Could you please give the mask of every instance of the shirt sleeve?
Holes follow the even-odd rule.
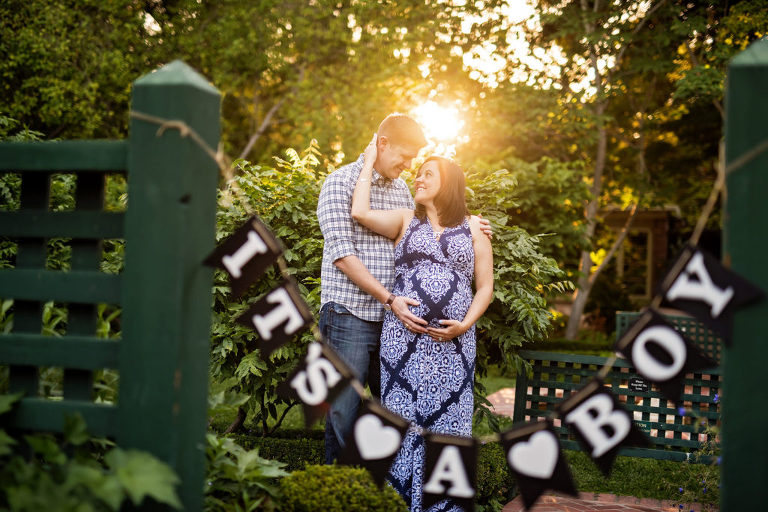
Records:
[[[317,214],[320,228],[324,238],[325,247],[333,262],[347,256],[356,254],[354,239],[354,227],[351,215],[351,192],[340,176],[336,173],[332,173],[326,179],[321,189],[317,209]]]

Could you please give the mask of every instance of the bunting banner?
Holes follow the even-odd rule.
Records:
[[[593,379],[583,388],[558,404],[556,409],[566,425],[573,431],[582,447],[603,473],[608,477],[620,446],[648,446],[648,441],[643,433],[638,429],[629,413],[623,409],[609,389],[598,379]]]
[[[383,487],[391,465],[397,455],[410,424],[407,420],[385,408],[375,401],[368,399],[363,402],[349,438],[346,440],[345,447],[339,457],[339,462],[343,464],[359,465],[368,469],[377,485]]]
[[[551,422],[547,420],[523,425],[501,434],[501,441],[507,461],[517,483],[526,509],[530,509],[544,491],[549,489],[562,492],[569,495],[578,496],[568,464],[563,457],[558,437]]]
[[[310,427],[328,411],[333,400],[348,384],[354,377],[352,370],[346,365],[328,344],[315,341],[308,346],[307,353],[303,361],[286,380],[277,389],[278,394],[288,400],[299,400],[302,404],[306,427]]]
[[[732,315],[736,308],[764,297],[764,292],[734,272],[727,269],[715,258],[696,246],[686,245],[669,272],[662,281],[660,292],[666,305],[686,311],[722,336],[726,343],[730,345]]]
[[[204,261],[206,265],[223,269],[229,274],[233,298],[237,299],[276,261],[283,252],[282,244],[261,221],[257,216],[253,216],[228,238],[215,249]]]
[[[447,498],[453,503],[468,512],[474,512],[474,499],[476,492],[477,442],[472,438],[426,433],[425,438],[425,457],[424,474],[422,490],[422,509],[427,510],[433,505]]]
[[[743,305],[764,298],[763,291],[724,267],[713,257],[697,247],[689,245],[685,247],[670,271],[661,282],[659,294],[664,304],[688,312],[719,334],[729,343],[733,311]],[[640,376],[656,385],[670,401],[679,402],[684,390],[684,374],[716,366],[697,347],[678,332],[655,309],[647,309],[616,343],[615,349],[629,360]],[[582,447],[607,477],[621,446],[647,446],[648,440],[608,388],[596,377],[581,389],[555,406],[555,413],[574,434]],[[576,496],[577,492],[551,419],[517,426],[500,436],[509,467],[515,476],[526,508],[532,507],[544,491],[549,489]],[[469,512],[474,510],[477,470],[477,441],[473,438],[452,436],[424,431],[425,461],[423,472],[422,507],[426,509],[445,499]],[[329,410],[331,402],[356,376],[331,347],[321,338],[309,345],[305,357],[277,390],[284,399],[302,402],[306,426],[310,427]],[[339,462],[367,467],[377,485],[382,486],[411,424],[371,399],[364,401]],[[229,274],[233,297],[240,297],[284,253],[281,243],[255,215],[206,258],[205,264],[223,269]],[[249,308],[237,321],[255,330],[260,338],[258,346],[264,359],[315,320],[293,279],[284,274],[284,280]],[[634,385],[646,389],[649,385],[637,377]]]
[[[293,336],[312,322],[314,317],[302,297],[295,282],[292,278],[287,278],[253,305],[246,312],[236,319],[237,322],[255,329],[260,338],[257,348],[261,350],[263,359],[267,359],[273,351],[288,342]]]
[[[655,310],[648,308],[615,344],[616,350],[629,360],[639,375],[655,383],[667,399],[675,403],[679,402],[683,391],[685,374],[698,370],[717,367],[716,363],[702,353],[696,345],[684,337]]]

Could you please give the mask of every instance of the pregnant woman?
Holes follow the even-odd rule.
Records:
[[[370,210],[370,186],[377,146],[372,142],[365,151],[365,162],[355,188],[352,204],[352,217],[368,229],[395,240],[395,284],[392,294],[417,300],[419,305],[411,308],[414,314],[428,322],[426,327],[416,324],[405,325],[390,311],[385,316],[381,339],[381,388],[383,405],[418,426],[436,433],[464,436],[472,436],[473,386],[476,348],[475,324],[490,304],[493,291],[492,251],[490,241],[482,232],[477,218],[469,216],[465,200],[465,181],[461,168],[449,159],[430,157],[419,168],[414,184],[416,209]],[[421,511],[424,456],[424,438],[410,429],[390,472],[390,482],[403,497],[413,512]],[[458,507],[444,499],[429,510],[453,510]],[[472,294],[473,276],[476,290]]]

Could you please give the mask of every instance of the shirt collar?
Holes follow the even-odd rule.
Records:
[[[371,183],[380,186],[388,186],[393,180],[382,175],[374,168],[372,174]],[[361,154],[357,160],[357,162],[361,169],[364,162],[364,154]]]

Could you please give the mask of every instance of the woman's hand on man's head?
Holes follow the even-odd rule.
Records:
[[[367,146],[364,151],[364,166],[372,169],[374,165],[377,158],[377,134],[374,132],[373,137]]]

